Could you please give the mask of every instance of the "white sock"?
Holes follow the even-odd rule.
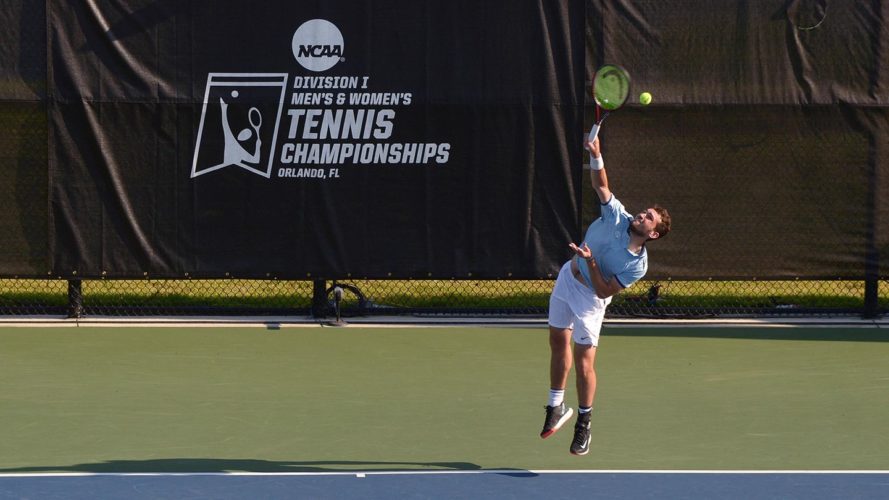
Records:
[[[564,399],[564,390],[550,389],[549,400],[548,405],[552,407],[560,405]]]
[[[592,407],[583,407],[579,406],[578,408],[579,414],[591,413]]]

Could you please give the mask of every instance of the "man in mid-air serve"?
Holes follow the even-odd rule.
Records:
[[[580,248],[572,242],[569,246],[575,255],[562,266],[551,294],[549,308],[549,342],[551,350],[550,375],[550,395],[546,410],[546,418],[540,437],[546,438],[555,433],[572,416],[573,410],[564,403],[564,393],[572,361],[575,365],[579,409],[570,453],[577,455],[588,454],[591,439],[590,418],[596,386],[595,357],[605,310],[613,296],[645,275],[647,268],[646,242],[664,237],[670,231],[671,217],[663,207],[653,206],[634,216],[630,215],[610,191],[598,139],[585,143],[590,155],[592,185],[601,203],[601,216],[590,224]],[[574,343],[573,354],[571,344],[572,338]]]

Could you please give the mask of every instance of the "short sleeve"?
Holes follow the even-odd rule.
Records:
[[[615,276],[615,277],[622,287],[626,289],[633,285],[633,284],[644,276],[646,272],[644,268],[631,268]]]
[[[600,216],[604,221],[615,225],[620,223],[622,213],[624,212],[624,208],[621,202],[611,192],[611,196],[608,202],[601,204],[600,209]]]

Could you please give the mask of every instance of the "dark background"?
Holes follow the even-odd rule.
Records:
[[[578,239],[598,210],[583,184],[581,139],[593,113],[585,90],[596,66],[618,62],[632,74],[634,103],[607,119],[601,135],[612,189],[632,212],[660,202],[674,214],[674,232],[650,246],[650,278],[861,278],[889,253],[887,59],[886,1],[855,2],[842,8],[824,0],[685,1],[680,5],[654,1],[402,1],[248,2],[229,0],[94,2],[38,2],[2,0],[0,18],[5,28],[0,46],[0,182],[1,276],[161,277],[306,277],[519,278],[549,277],[568,256],[567,243]],[[231,167],[192,179],[190,175],[208,72],[311,74],[293,59],[289,42],[296,27],[314,17],[336,23],[345,38],[345,60],[320,75],[370,76],[371,91],[412,92],[415,102],[397,110],[393,142],[449,142],[452,154],[446,165],[342,165],[340,180],[267,178]],[[634,102],[641,91],[652,92],[654,103],[644,108]]]

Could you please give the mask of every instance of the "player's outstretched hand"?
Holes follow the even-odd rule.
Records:
[[[592,253],[590,249],[586,243],[583,243],[582,248],[573,243],[573,242],[569,244],[569,248],[573,251],[580,257],[585,259],[589,259],[592,257]]]

